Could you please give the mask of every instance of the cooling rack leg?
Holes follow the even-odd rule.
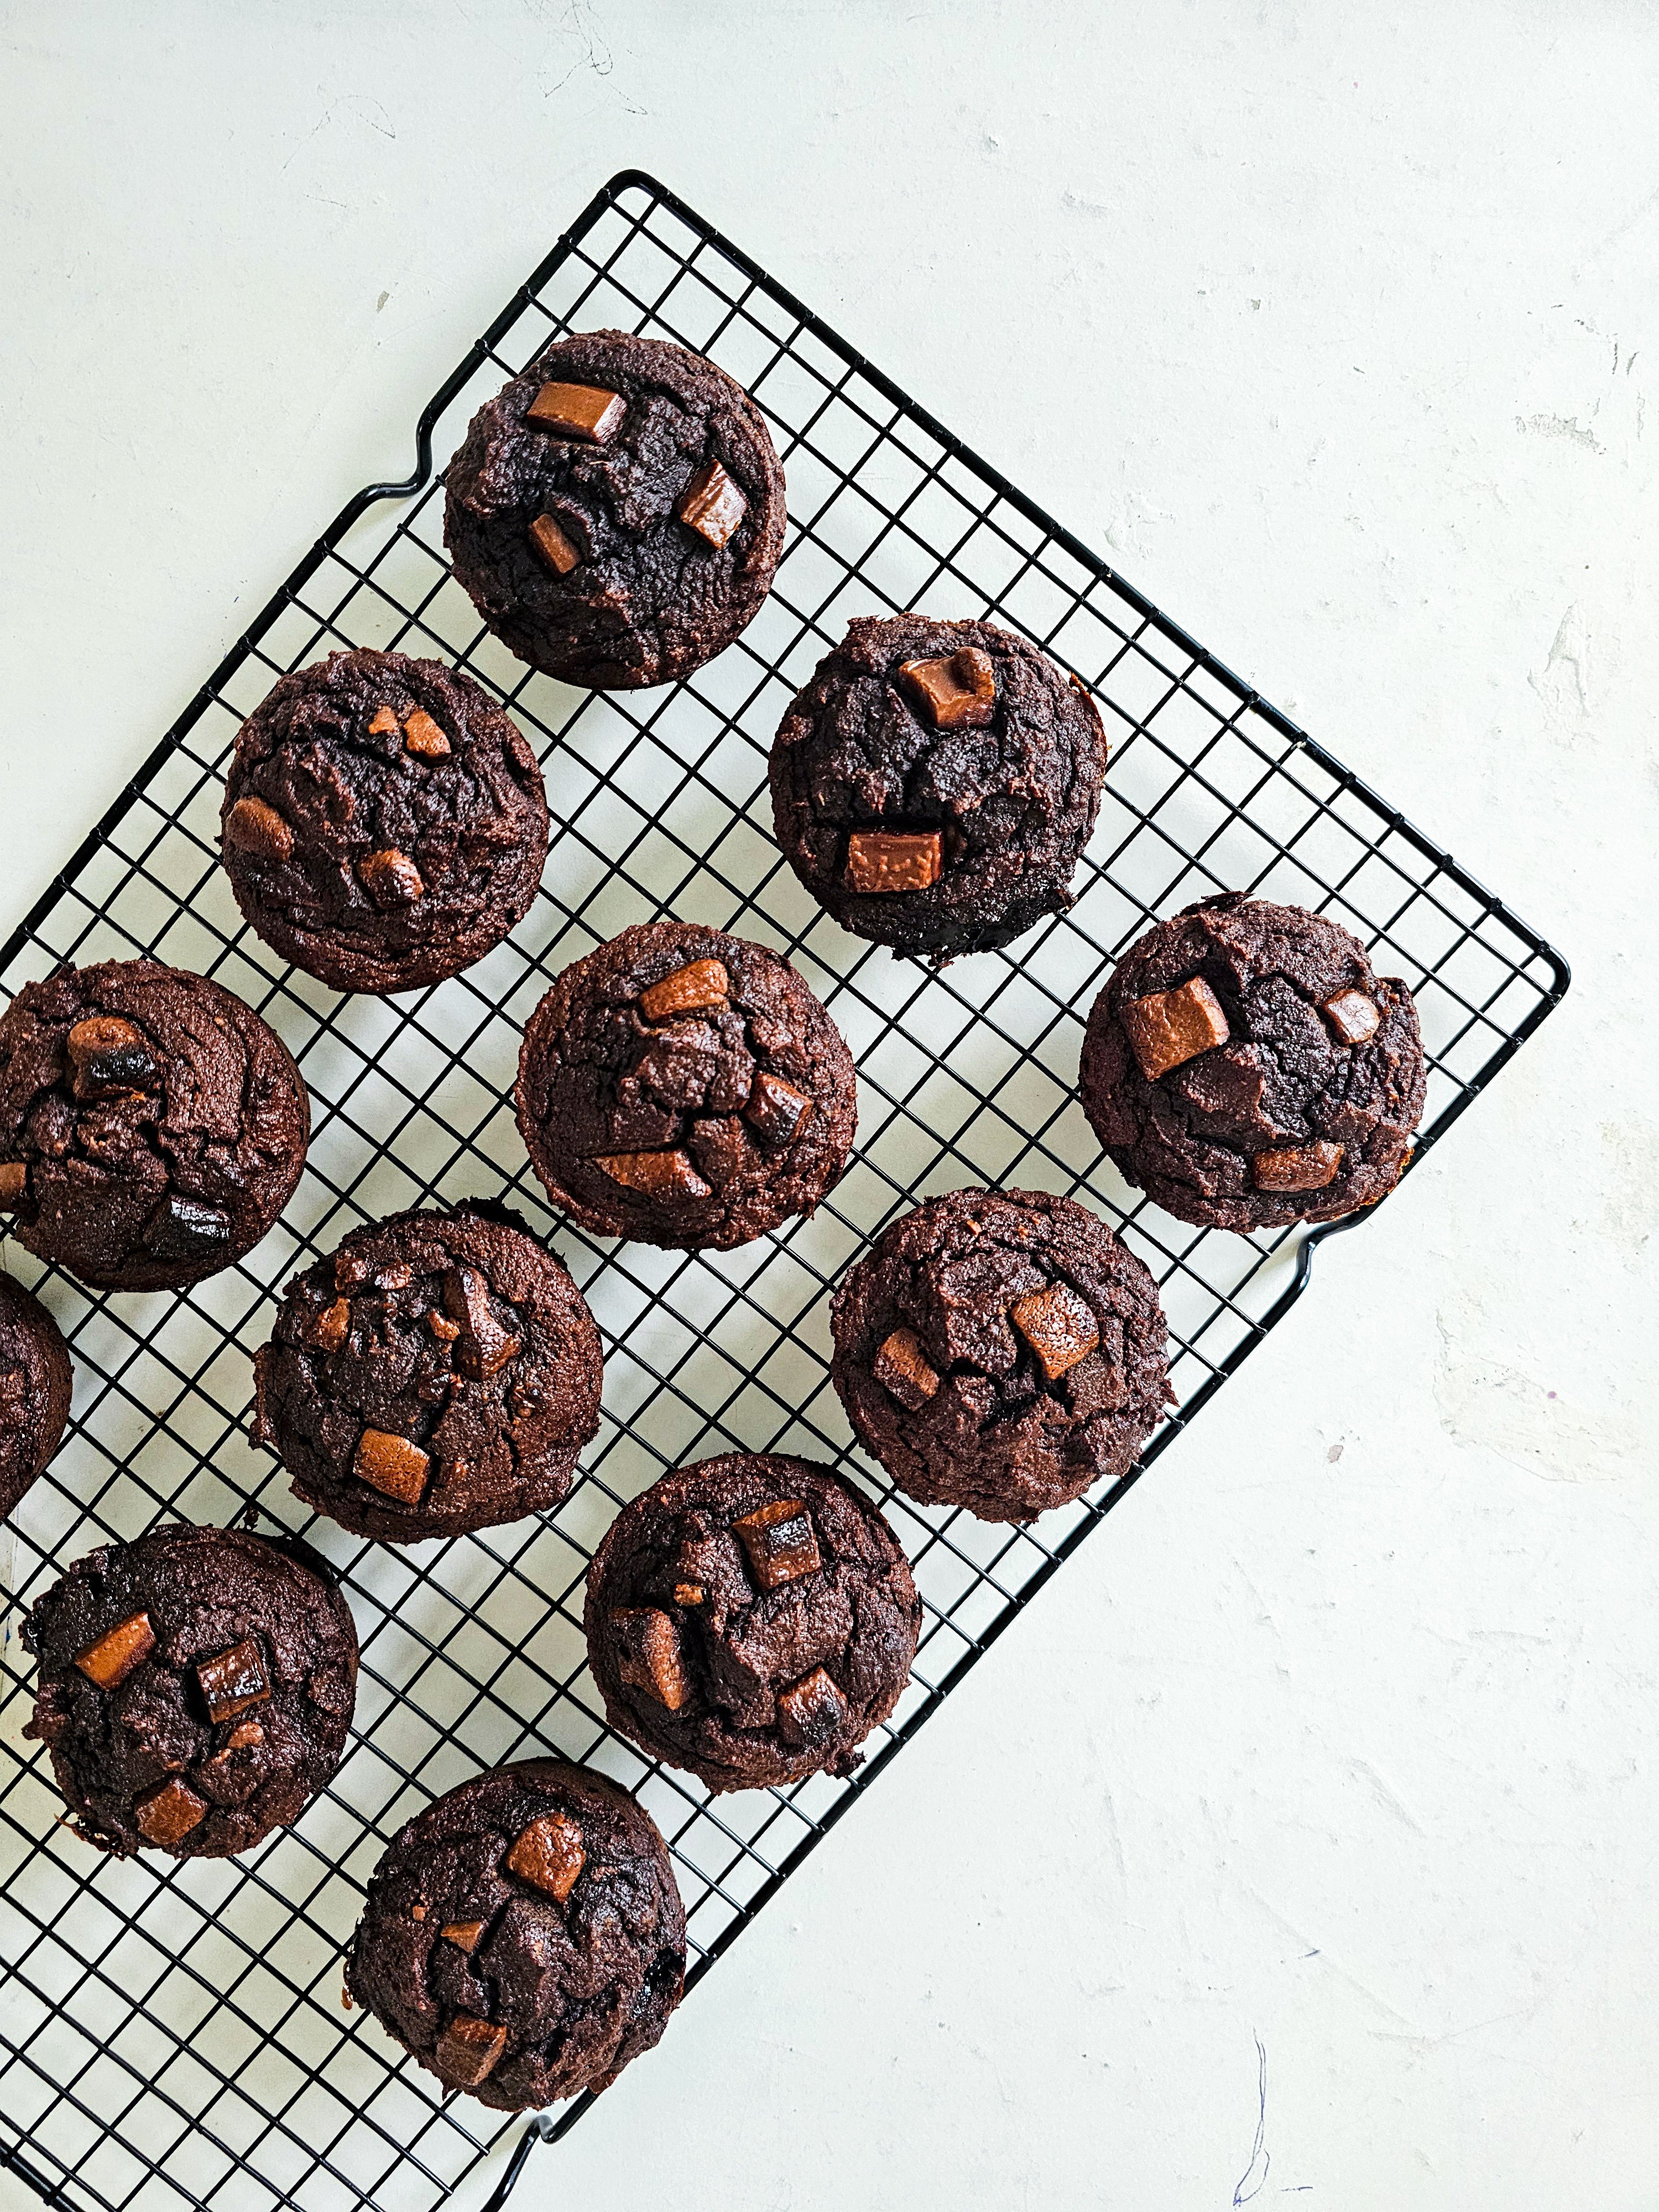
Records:
[[[517,2145],[497,2188],[482,2209],[482,2212],[501,2212],[517,2184],[533,2147],[550,2137],[554,2124],[550,2115],[544,2113],[539,2115],[526,2127]]]

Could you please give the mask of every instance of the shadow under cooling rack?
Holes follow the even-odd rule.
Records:
[[[1319,1236],[1196,1233],[1148,1206],[1104,1162],[1073,1096],[1082,1019],[1114,958],[1151,920],[1217,889],[1243,889],[1330,913],[1415,992],[1432,1067],[1421,1148],[1437,1140],[1563,994],[1565,964],[1496,899],[954,439],[671,193],[634,173],[601,191],[422,416],[413,477],[358,495],[205,686],[0,957],[6,994],[63,961],[149,954],[213,975],[259,1010],[300,1059],[316,1115],[307,1170],[283,1221],[246,1261],[185,1295],[99,1297],[11,1252],[70,1336],[77,1370],[71,1433],[0,1540],[0,1575],[11,1592],[0,1651],[0,2160],[63,2207],[410,2211],[444,2198],[513,2122],[439,2087],[340,1999],[340,1961],[371,1868],[401,1822],[480,1765],[550,1749],[590,1763],[635,1790],[668,1835],[688,1912],[695,1982],[1129,1483],[1016,1530],[909,1504],[854,1449],[827,1378],[829,1291],[863,1243],[919,1197],[978,1181],[1078,1193],[1118,1226],[1161,1282],[1180,1406],[1146,1460],[1192,1419],[1303,1288]],[[452,452],[472,410],[555,335],[612,324],[705,351],[755,394],[784,458],[792,526],[775,592],[743,639],[683,685],[655,693],[591,696],[528,672],[486,633],[447,568],[432,455]],[[362,1220],[410,1204],[502,1194],[568,1260],[604,1332],[604,1422],[574,1496],[549,1516],[409,1551],[364,1544],[299,1508],[273,1460],[245,1442],[251,1366],[282,1283]],[[250,1505],[325,1552],[341,1571],[361,1631],[364,1668],[352,1747],[334,1783],[295,1827],[238,1863],[106,1860],[62,1828],[44,1756],[22,1742],[33,1675],[17,1637],[22,1610],[70,1558],[172,1515],[224,1522]],[[1092,689],[1114,747],[1100,817],[1073,908],[1012,948],[933,975],[843,935],[796,884],[771,839],[766,753],[786,703],[854,615],[909,608],[993,617],[1025,633]],[[610,1735],[586,1669],[580,1610],[586,1563],[619,1503],[684,1459],[732,1446],[799,1451],[839,1465],[882,1503],[910,1554],[927,1610],[913,1684],[858,1777],[716,1800]],[[280,963],[244,928],[216,861],[219,787],[235,730],[283,671],[364,644],[454,660],[505,699],[543,757],[556,834],[538,901],[511,939],[463,975],[396,1000],[341,998]],[[785,951],[827,1002],[859,1066],[860,1142],[846,1177],[817,1215],[732,1253],[685,1255],[594,1243],[546,1210],[509,1106],[520,1027],[558,969],[626,925],[668,914],[738,931]],[[535,2138],[568,2128],[586,2100],[523,2132],[504,2189]]]

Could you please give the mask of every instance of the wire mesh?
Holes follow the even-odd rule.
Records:
[[[672,1842],[697,1978],[1046,1577],[1127,1490],[1127,1482],[1018,1531],[908,1504],[854,1449],[827,1377],[829,1291],[864,1243],[922,1195],[976,1182],[1079,1194],[1117,1225],[1161,1282],[1181,1408],[1146,1456],[1188,1421],[1297,1294],[1317,1236],[1197,1233],[1144,1203],[1103,1160],[1073,1096],[1082,1020],[1113,959],[1149,921],[1212,890],[1242,888],[1333,914],[1415,990],[1432,1066],[1422,1146],[1440,1135],[1566,988],[1559,957],[1437,849],[970,453],[672,195],[633,172],[605,188],[422,417],[416,479],[360,494],[227,659],[0,957],[6,994],[61,962],[150,955],[214,975],[263,1013],[301,1060],[316,1118],[307,1173],[283,1220],[247,1261],[183,1296],[97,1296],[10,1249],[18,1279],[43,1288],[76,1363],[71,1433],[0,1540],[8,1604],[0,1651],[0,2157],[52,2201],[76,2208],[421,2208],[443,2198],[512,2122],[440,2088],[340,1997],[340,1959],[373,1865],[401,1822],[481,1765],[553,1749],[634,1788]],[[738,644],[671,691],[589,696],[527,671],[487,634],[447,568],[429,453],[452,451],[472,410],[555,335],[612,324],[708,353],[756,396],[785,460],[792,526],[774,593]],[[364,1543],[299,1507],[275,1461],[245,1441],[251,1364],[282,1284],[366,1218],[475,1194],[506,1195],[563,1255],[596,1313],[606,1352],[603,1424],[573,1497],[550,1516],[406,1551]],[[360,1625],[364,1661],[352,1746],[335,1781],[295,1827],[238,1862],[108,1861],[64,1829],[44,1753],[21,1741],[33,1699],[21,1614],[68,1559],[171,1516],[227,1522],[252,1502],[336,1563]],[[989,617],[1024,632],[1094,690],[1114,744],[1101,816],[1073,908],[1011,948],[932,975],[842,934],[800,889],[772,842],[765,757],[786,702],[854,614],[912,608]],[[716,1800],[610,1735],[586,1668],[580,1609],[586,1562],[619,1503],[684,1460],[731,1447],[798,1451],[842,1467],[882,1503],[912,1558],[926,1610],[913,1684],[858,1777]],[[235,730],[280,674],[334,648],[369,645],[454,660],[503,699],[544,757],[556,837],[538,903],[511,939],[463,975],[396,1000],[341,998],[278,962],[243,926],[216,861],[219,787]],[[547,1211],[517,1136],[510,1100],[520,1027],[559,969],[629,924],[668,914],[739,932],[785,951],[829,1004],[860,1068],[860,1141],[846,1177],[817,1215],[732,1253],[689,1255],[593,1242]]]

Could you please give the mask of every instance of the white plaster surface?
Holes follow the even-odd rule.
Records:
[[[1347,2212],[1650,2212],[1659,2203],[1654,1737],[1659,1673],[1659,1507],[1653,1486],[1659,1160],[1654,979],[1659,632],[1659,16],[1642,0],[902,6],[628,0],[4,1],[0,6],[0,613],[4,653],[0,921],[10,925],[341,499],[371,475],[402,472],[417,404],[599,182],[625,164],[653,168],[1559,941],[1577,971],[1566,1006],[1376,1221],[1324,1252],[1308,1299],[1015,1629],[690,2003],[667,2039],[525,2183],[524,2203],[781,2212],[927,2205],[1189,2212],[1294,2201]]]

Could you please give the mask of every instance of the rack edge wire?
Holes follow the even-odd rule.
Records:
[[[1119,594],[1164,638],[1326,771],[1516,935],[1550,970],[1551,982],[1540,1001],[1443,1111],[1409,1164],[1443,1136],[1561,1001],[1572,980],[1565,957],[1434,842],[1137,590],[1001,473],[947,428],[685,202],[643,170],[620,170],[598,191],[434,393],[416,419],[415,465],[407,479],[368,483],[350,498],[240,636],[0,948],[0,969],[10,966],[82,868],[111,837],[157,770],[212,704],[215,696],[362,515],[377,501],[412,497],[432,477],[432,433],[440,416],[520,313],[605,212],[630,190],[642,191],[739,268],[816,337],[1103,584]],[[1156,1437],[1137,1465],[1053,1553],[1011,1604],[787,1856],[738,1917],[720,1933],[692,1972],[687,1987],[701,1979],[1024,1608],[1293,1305],[1309,1285],[1316,1249],[1329,1237],[1360,1225],[1370,1215],[1357,1214],[1317,1226],[1300,1243],[1293,1279],[1258,1322]],[[539,2114],[524,2129],[483,2212],[502,2212],[537,2142],[561,2141],[595,2100],[587,2091],[556,2118]],[[49,2204],[69,2205],[68,2180],[55,2182],[34,2165],[22,2138],[0,2142],[0,2162]]]

